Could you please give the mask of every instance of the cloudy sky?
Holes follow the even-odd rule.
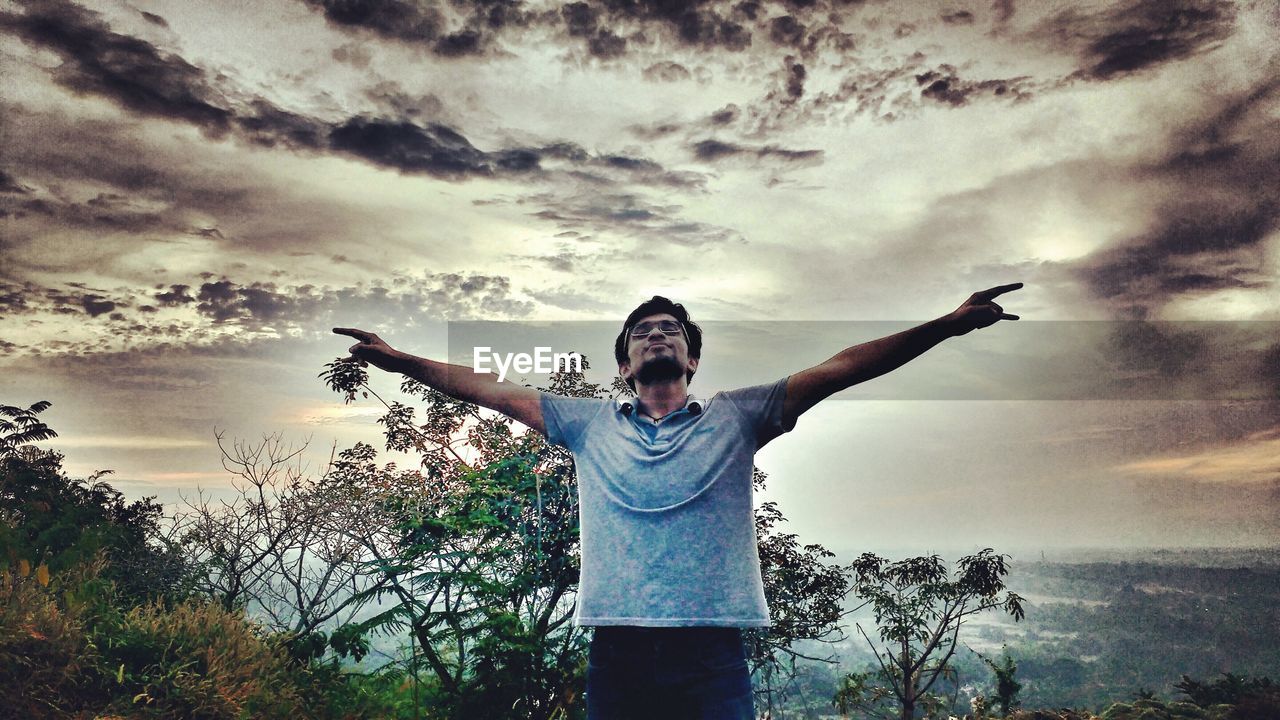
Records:
[[[710,329],[700,393],[720,384],[771,381],[876,335],[879,327],[941,316],[978,289],[1021,280],[1003,305],[1024,319],[954,340],[892,377],[819,405],[758,457],[793,531],[837,549],[1032,549],[1067,546],[1280,545],[1280,286],[1280,11],[1273,2],[1182,0],[1102,3],[602,0],[540,3],[511,0],[273,0],[266,2],[2,1],[0,14],[0,403],[24,406],[43,399],[73,475],[111,467],[115,484],[133,496],[226,485],[213,432],[249,439],[273,432],[311,444],[313,467],[337,445],[380,441],[376,403],[342,404],[315,376],[351,343],[328,328],[364,326],[406,351],[445,359],[450,326],[461,321],[616,321],[653,293],[679,299]],[[753,323],[769,323],[747,343],[714,343]],[[606,366],[609,348],[579,348]]]

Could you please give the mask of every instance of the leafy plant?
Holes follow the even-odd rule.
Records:
[[[953,574],[938,556],[925,556],[892,562],[870,553],[863,554],[851,566],[854,593],[873,609],[880,641],[872,640],[859,623],[856,627],[875,654],[879,669],[846,676],[833,699],[838,710],[846,714],[856,709],[875,716],[889,717],[894,704],[901,720],[914,720],[918,709],[931,715],[950,705],[930,692],[942,677],[956,682],[955,670],[950,663],[957,646],[959,632],[968,617],[999,607],[1019,621],[1024,615],[1021,597],[1005,588],[1003,578],[1008,572],[1006,557],[989,548],[960,560]]]

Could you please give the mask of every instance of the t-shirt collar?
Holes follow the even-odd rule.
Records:
[[[616,410],[626,416],[630,416],[636,409],[638,401],[634,398],[619,398],[615,400]],[[692,414],[698,414],[702,412],[704,405],[704,401],[689,393],[684,408]]]

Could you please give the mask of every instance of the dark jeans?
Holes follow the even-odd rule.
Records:
[[[586,700],[588,720],[752,720],[754,716],[751,683],[740,629],[703,627],[648,628],[628,627],[596,627],[590,646],[587,670]]]

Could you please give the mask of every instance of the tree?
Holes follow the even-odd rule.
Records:
[[[36,416],[53,405],[48,401],[38,401],[26,409],[16,406],[0,405],[0,458],[17,456],[22,447],[31,443],[54,438],[58,435]]]
[[[867,552],[850,565],[854,593],[865,601],[860,607],[871,605],[879,631],[879,643],[872,640],[859,624],[857,628],[877,658],[878,669],[844,677],[833,701],[841,713],[847,714],[855,709],[881,717],[890,717],[890,704],[896,704],[900,720],[914,720],[919,709],[931,714],[945,705],[932,690],[940,678],[956,679],[950,661],[955,653],[959,632],[968,617],[987,610],[1001,608],[1018,620],[1024,616],[1021,596],[1005,590],[1006,558],[989,548],[960,560],[953,575],[937,555],[891,562]]]
[[[835,555],[819,544],[801,545],[796,534],[780,532],[778,526],[786,520],[774,502],[764,502],[755,511],[756,534],[766,598],[773,625],[766,630],[749,630],[746,637],[750,665],[755,679],[757,702],[772,715],[776,706],[788,698],[794,682],[800,675],[798,661],[835,663],[834,656],[818,657],[801,653],[794,645],[802,640],[831,645],[846,639],[838,624],[845,614],[842,603],[849,590],[848,580],[842,568],[828,561]],[[764,490],[767,475],[756,468],[753,479],[756,491]]]
[[[351,487],[365,487],[388,521],[366,525],[360,538],[386,583],[361,594],[361,600],[391,605],[359,626],[366,631],[385,634],[409,632],[417,659],[426,664],[430,704],[447,716],[548,718],[567,712],[581,695],[586,633],[572,624],[578,573],[577,495],[570,454],[531,432],[514,433],[509,419],[456,400],[410,379],[400,389],[424,401],[424,416],[419,422],[414,408],[399,402],[387,402],[366,386],[362,367],[340,362],[329,365],[324,378],[351,401],[359,388],[381,401],[388,410],[381,420],[388,450],[416,450],[421,456],[420,471],[397,473],[393,466],[377,468],[374,449],[362,444],[342,454],[337,469]],[[577,373],[553,377],[553,389],[588,396],[602,392]]]
[[[1205,708],[1220,704],[1236,704],[1251,696],[1280,695],[1280,687],[1268,677],[1253,677],[1236,675],[1226,671],[1221,678],[1207,682],[1198,681],[1184,674],[1174,686],[1182,694],[1187,696],[1190,701],[1198,706]]]
[[[995,676],[996,681],[995,702],[1000,708],[1001,715],[1007,716],[1012,708],[1018,707],[1019,702],[1017,696],[1023,685],[1016,680],[1017,665],[1005,645],[1002,649],[1001,659],[999,663],[975,652],[979,659],[991,669]]]
[[[170,531],[189,558],[201,568],[196,589],[227,610],[245,609],[273,630],[294,635],[293,649],[298,656],[319,656],[328,648],[360,658],[366,647],[341,628],[353,621],[364,603],[359,594],[386,581],[367,567],[372,558],[359,533],[369,523],[370,509],[363,501],[367,493],[353,489],[340,464],[332,460],[314,476],[306,472],[303,454],[309,444],[286,448],[280,435],[266,435],[257,444],[238,440],[225,443],[223,433],[215,433],[223,466],[233,477],[231,498],[213,499],[200,491],[177,511]]]
[[[186,595],[190,569],[181,554],[160,543],[158,531],[163,508],[150,497],[127,503],[121,493],[101,479],[112,471],[102,469],[86,479],[69,478],[63,470],[63,455],[29,444],[58,436],[35,416],[52,405],[44,400],[26,409],[0,405],[0,415],[13,420],[0,420],[0,564],[26,562],[55,573],[92,560],[100,552],[108,562],[102,577],[113,582],[123,600],[139,602],[157,597],[178,598]]]

